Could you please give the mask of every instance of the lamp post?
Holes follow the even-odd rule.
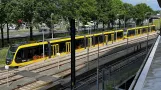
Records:
[[[124,30],[126,27],[125,26],[126,22],[125,19],[125,14],[124,17]]]
[[[136,27],[137,19],[139,18],[135,18],[135,37],[136,35]]]
[[[75,74],[76,76],[75,69],[75,45],[76,47],[75,40],[75,19],[70,19],[70,28],[71,32],[70,30],[71,34],[71,90],[75,88],[74,87],[76,82]]]
[[[144,21],[147,19],[145,18],[149,19],[149,17],[151,14],[151,12],[146,12],[144,16]]]
[[[99,41],[99,36],[98,39],[98,53],[97,66],[97,90],[99,90],[99,46],[100,42]]]
[[[119,14],[117,14],[116,17],[116,31],[115,29],[116,37],[116,42],[117,40],[117,17],[119,17]]]
[[[9,78],[8,80],[9,72],[9,66],[7,65],[6,64],[5,68],[7,71],[7,87],[9,87]]]
[[[148,24],[147,37],[147,45],[146,50],[148,53],[148,42],[149,30],[150,26],[149,28],[149,21],[151,13],[149,12],[148,11],[145,15],[145,18],[146,16],[148,20]]]
[[[90,27],[90,34],[93,34],[91,33],[92,31],[92,26],[90,25],[89,29]]]
[[[43,58],[44,58],[44,54],[45,52],[44,48],[45,48],[43,43]],[[44,43],[44,29],[42,30],[43,36],[43,41]]]
[[[51,25],[52,37],[53,40],[53,34],[52,25],[54,28],[54,25],[52,23],[52,16],[55,14],[51,13]]]
[[[148,26],[147,39],[147,53],[148,51],[148,44],[149,36],[150,26],[150,22],[149,24],[150,16],[148,19]]]

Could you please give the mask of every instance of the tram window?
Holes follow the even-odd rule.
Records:
[[[144,30],[141,32],[145,33],[146,32],[146,28],[141,29]]]
[[[46,57],[47,55],[48,57],[49,49],[47,43],[44,47]]]
[[[84,43],[82,39],[78,39],[77,41],[76,39],[76,47],[74,48],[79,49],[84,47],[84,45],[83,47]],[[83,39],[84,39],[84,38],[83,37]]]
[[[16,52],[17,48],[16,46],[11,46],[10,49],[10,51],[15,52]]]
[[[95,39],[95,45],[98,44],[98,37],[100,36],[96,36]]]
[[[66,42],[61,42],[59,43],[59,51],[60,53],[65,52],[66,49],[66,44],[65,44]],[[68,42],[68,41],[67,41]]]
[[[123,32],[118,32],[117,35],[118,40],[119,39],[123,37]]]
[[[38,45],[40,46],[30,47],[24,48],[19,50],[16,56],[16,63],[20,63],[25,62],[30,60],[42,58],[43,54],[43,45]],[[49,52],[48,46],[47,43],[44,47],[45,52],[45,56],[48,56]],[[35,56],[37,57],[34,57]]]
[[[39,56],[40,57],[41,56],[42,58],[43,54],[43,45],[41,45],[33,47],[30,49],[32,53],[31,54],[31,58],[35,57],[33,56]],[[49,53],[48,49],[49,51],[48,46],[49,45],[44,45],[44,50],[45,54],[43,55],[48,56],[48,51]],[[39,57],[37,57],[37,58],[38,58]]]
[[[28,48],[29,51],[28,52],[29,57],[27,57],[31,60],[40,58],[42,55],[43,51],[42,47],[43,48],[42,44],[41,46],[37,46]],[[34,56],[37,56],[35,59]],[[39,56],[39,57],[38,58],[38,56]]]
[[[103,43],[103,38],[101,34],[99,37],[99,43]]]
[[[25,58],[24,51],[25,50],[20,49],[17,54],[16,57],[16,61],[15,59],[16,63],[21,63],[23,60],[24,58],[25,60],[24,56]]]
[[[152,30],[155,30],[155,26],[152,26]]]

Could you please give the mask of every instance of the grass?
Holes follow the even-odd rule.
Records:
[[[1,49],[0,50],[0,66],[5,64],[5,60],[8,49],[9,48],[3,48]]]

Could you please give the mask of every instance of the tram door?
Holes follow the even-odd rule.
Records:
[[[92,45],[92,37],[88,38],[88,47],[91,47]]]
[[[114,41],[114,34],[111,34],[111,40],[113,44]]]
[[[103,47],[105,44],[105,36],[103,32],[102,34],[102,39]]]
[[[71,51],[71,42],[66,42],[66,53],[70,53]]]
[[[142,30],[144,29],[140,29],[140,34],[142,34]]]
[[[117,41],[117,30],[115,33],[115,38],[116,40],[114,41]]]
[[[58,52],[59,54],[59,44],[56,44],[52,45],[53,49],[53,53],[54,57]]]
[[[136,29],[136,35],[138,35],[138,29]]]
[[[108,43],[108,35],[105,35],[105,42],[107,46]]]
[[[149,32],[151,32],[152,27],[149,27]]]

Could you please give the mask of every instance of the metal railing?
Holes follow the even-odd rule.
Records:
[[[154,43],[150,49],[143,62],[143,63],[137,73],[131,85],[130,86],[129,90],[133,90],[138,80],[140,75],[141,75],[141,71],[142,72],[147,61],[149,57],[149,55],[150,55],[153,48],[155,44],[156,43]],[[156,41],[155,42],[158,40],[156,38]],[[159,36],[158,37],[159,39]]]

